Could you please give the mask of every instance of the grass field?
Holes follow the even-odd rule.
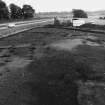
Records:
[[[104,85],[105,79],[104,75],[105,71],[105,49],[104,45],[105,37],[103,34],[98,34],[82,32],[77,31],[77,32],[69,30],[63,29],[52,28],[46,27],[47,28],[38,28],[34,29],[11,36],[4,38],[0,39],[0,47],[6,47],[12,45],[17,46],[13,52],[9,52],[9,49],[3,48],[0,51],[0,83],[0,105],[36,105],[34,104],[43,105],[71,105],[78,105],[77,97],[82,105],[89,105],[88,102],[92,103],[94,105],[105,105]],[[71,47],[71,41],[67,43],[67,40],[73,40],[75,39],[80,39],[83,41],[82,44],[78,44],[72,47],[70,51],[68,48],[65,50],[62,43],[65,43],[65,46],[69,44]],[[31,47],[32,43],[34,46],[34,51],[30,51]],[[62,47],[56,46],[55,48],[55,44],[58,44]],[[94,43],[89,45],[88,42]],[[99,45],[94,45],[95,42]],[[85,81],[80,83],[80,80]]]

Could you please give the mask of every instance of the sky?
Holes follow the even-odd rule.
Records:
[[[2,0],[8,5],[11,3],[13,3],[17,5],[22,7],[23,4],[28,4],[32,6],[36,11],[37,12],[56,12],[67,11],[71,11],[73,9],[82,9],[88,11],[94,11],[101,10],[105,10],[105,0]]]

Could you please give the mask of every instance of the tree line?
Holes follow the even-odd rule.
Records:
[[[79,9],[74,9],[72,10],[73,16],[73,18],[88,18],[88,17],[87,13],[83,10]]]
[[[12,3],[12,4],[9,5],[9,8],[4,1],[0,0],[0,20],[6,20],[13,19],[11,20],[16,19],[26,19],[34,17],[35,10],[33,9],[31,5],[26,5],[28,4],[23,5],[23,7],[22,8],[18,6],[17,5]]]

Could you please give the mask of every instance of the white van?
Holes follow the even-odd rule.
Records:
[[[15,23],[9,23],[8,26],[8,28],[12,28],[16,26]]]
[[[83,20],[73,20],[73,26],[80,26],[86,23],[85,22],[84,20]]]

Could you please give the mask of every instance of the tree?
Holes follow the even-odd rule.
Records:
[[[25,19],[28,18],[32,18],[34,16],[35,10],[29,5],[23,5],[22,12],[23,10],[23,16]]]
[[[9,11],[5,3],[6,2],[4,2],[0,0],[0,20],[3,19],[9,19]]]
[[[56,26],[60,26],[60,22],[58,18],[56,17],[54,17],[54,25]]]
[[[11,17],[13,19],[19,19],[23,17],[23,13],[21,8],[18,6],[14,4],[10,4]]]
[[[74,9],[72,10],[73,16],[73,18],[88,18],[87,13],[84,11],[80,9]]]

